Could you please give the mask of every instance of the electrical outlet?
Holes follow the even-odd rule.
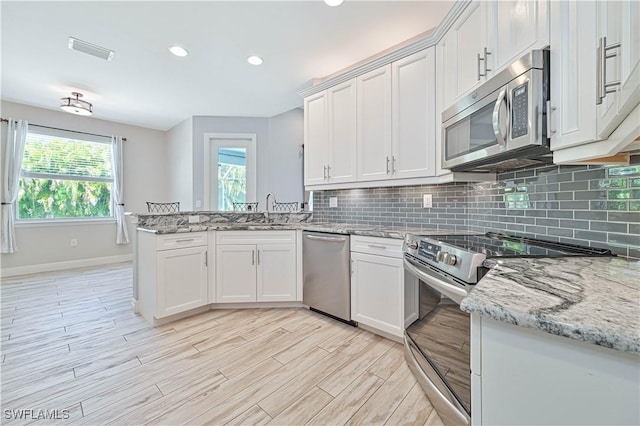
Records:
[[[190,215],[189,218],[189,223],[199,223],[200,221],[200,219],[198,215]]]
[[[424,194],[423,197],[423,208],[432,208],[433,206],[432,194]]]
[[[329,207],[332,208],[337,208],[338,206],[337,197],[329,197]]]
[[[71,247],[77,247],[78,243],[78,242],[76,238],[74,238],[70,240],[70,243]]]

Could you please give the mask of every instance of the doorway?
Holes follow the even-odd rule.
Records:
[[[233,211],[233,203],[243,203],[256,202],[256,134],[206,133],[205,137],[204,154],[204,205],[206,209],[218,211]]]

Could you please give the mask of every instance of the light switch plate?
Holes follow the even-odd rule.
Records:
[[[332,208],[337,208],[338,206],[337,197],[330,197],[329,200],[329,207]]]
[[[423,208],[432,208],[433,206],[432,194],[424,194],[423,197]]]
[[[200,222],[199,217],[198,215],[190,215],[189,218],[189,223],[198,223]]]

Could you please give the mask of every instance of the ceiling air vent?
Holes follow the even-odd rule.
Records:
[[[110,61],[113,57],[115,52],[109,49],[86,42],[73,37],[69,37],[69,41],[68,46],[70,49],[85,53],[105,60]]]

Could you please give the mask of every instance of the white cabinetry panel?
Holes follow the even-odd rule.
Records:
[[[216,279],[217,303],[252,302],[256,302],[256,247],[253,245],[218,245],[216,251]]]

